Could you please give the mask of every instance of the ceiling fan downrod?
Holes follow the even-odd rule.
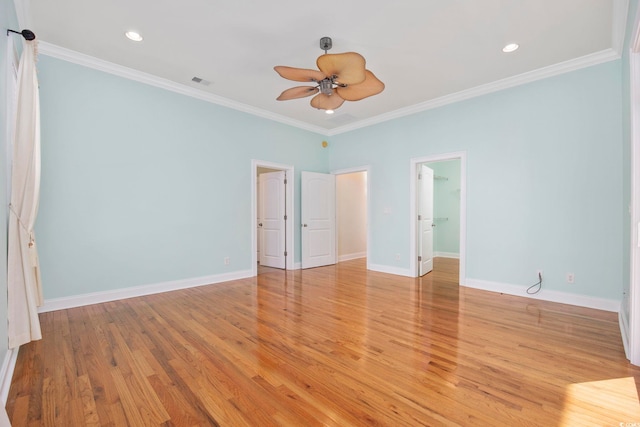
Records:
[[[325,55],[326,54],[328,53],[326,52],[332,48],[332,39],[329,37],[322,37],[320,40],[320,48],[325,51]]]

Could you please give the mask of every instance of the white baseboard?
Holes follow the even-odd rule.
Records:
[[[338,262],[348,261],[350,260],[364,258],[366,257],[366,251],[364,252],[354,253],[350,254],[346,254],[338,256]]]
[[[627,312],[627,305],[623,303],[621,305],[618,317],[619,321],[620,330],[624,349],[626,357],[630,360],[629,343],[629,332],[630,332],[628,323],[629,315]]]
[[[460,258],[460,254],[459,253],[445,252],[438,251],[434,252],[434,257],[438,257],[449,258],[459,259]]]
[[[369,270],[385,273],[414,278],[416,276],[411,273],[410,269],[405,269],[391,266],[374,264],[369,264],[368,267]]]
[[[552,290],[542,289],[539,293],[531,295],[526,292],[528,286],[517,285],[467,278],[466,282],[463,286],[490,291],[542,300],[561,303],[613,312],[620,312],[620,301],[556,291]]]
[[[4,407],[6,405],[11,384],[13,375],[15,369],[18,353],[18,349],[8,349],[5,355],[4,359],[0,368],[0,399]]]
[[[176,290],[189,288],[253,277],[252,270],[240,271],[196,278],[172,281],[155,284],[139,286],[108,291],[91,293],[74,296],[50,299],[45,299],[43,306],[39,307],[38,312],[41,313],[71,308],[100,303],[130,298]]]

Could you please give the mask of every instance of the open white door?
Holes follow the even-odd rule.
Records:
[[[418,174],[418,227],[419,233],[418,246],[419,275],[422,276],[433,270],[433,229],[434,225],[433,216],[433,170],[424,165],[419,165]]]
[[[334,264],[336,263],[336,246],[335,241],[336,231],[335,208],[335,175],[309,172],[302,171],[301,176],[301,217],[302,231],[301,235],[302,253],[301,265],[303,269]]]
[[[260,265],[264,266],[285,269],[286,238],[285,227],[286,213],[285,209],[286,203],[285,197],[286,181],[285,171],[279,171],[277,172],[264,173],[259,175],[259,205],[258,209],[260,221],[258,225],[260,235],[258,239],[260,245],[259,252],[260,260]]]

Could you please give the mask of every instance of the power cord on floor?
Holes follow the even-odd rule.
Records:
[[[536,294],[539,292],[540,292],[542,285],[542,276],[540,272],[538,272],[539,280],[537,283],[529,287],[526,292],[531,295]],[[538,289],[533,291],[531,290],[534,289],[537,287],[538,287]]]

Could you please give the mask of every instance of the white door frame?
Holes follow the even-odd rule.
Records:
[[[627,337],[622,329],[623,341],[628,337],[627,356],[632,364],[640,366],[640,250],[639,246],[640,232],[640,8],[635,18],[630,47],[630,109],[631,115],[630,119],[631,157],[631,202],[630,211],[631,231],[629,305],[629,329]],[[625,312],[627,307],[621,307],[621,317]],[[624,320],[621,319],[621,327]]]
[[[366,269],[369,270],[370,264],[370,255],[371,253],[370,248],[371,236],[370,231],[371,229],[370,224],[371,200],[371,165],[366,165],[357,167],[335,170],[330,174],[339,175],[362,172],[366,172],[367,177],[366,184],[367,197],[366,200],[366,250],[367,254],[366,259]],[[337,231],[337,225],[336,228],[336,257],[337,255],[337,244],[338,240]]]
[[[277,170],[282,170],[286,171],[287,178],[286,193],[286,209],[287,219],[285,227],[286,233],[286,237],[285,241],[287,254],[285,258],[285,269],[289,270],[294,269],[294,256],[295,252],[294,225],[295,221],[294,212],[294,181],[294,166],[252,159],[251,163],[251,266],[252,276],[257,276],[258,269],[257,265],[258,261],[257,256],[257,231],[256,227],[257,209],[257,176],[258,168],[262,167]]]
[[[410,197],[410,240],[409,256],[410,262],[409,270],[414,277],[419,277],[419,265],[417,261],[418,244],[417,227],[417,217],[418,213],[417,200],[417,170],[419,164],[426,163],[453,160],[460,160],[461,166],[460,178],[461,182],[460,201],[460,243],[459,284],[463,286],[466,281],[466,152],[462,151],[422,157],[410,159],[409,179]]]

